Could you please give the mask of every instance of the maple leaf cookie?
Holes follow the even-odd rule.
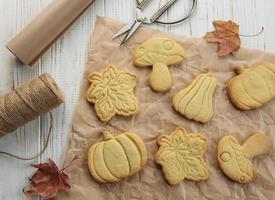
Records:
[[[163,135],[158,137],[157,141],[160,147],[156,154],[155,159],[157,163],[161,165],[165,177],[170,184],[179,184],[182,180],[187,179],[198,181],[208,179],[209,174],[207,165],[203,157],[206,150],[208,141],[203,135],[194,133],[188,133],[184,128],[178,127],[169,135]]]
[[[117,115],[128,116],[136,114],[139,110],[138,101],[134,93],[136,85],[136,76],[126,71],[118,71],[114,65],[109,65],[106,70],[102,73],[96,73],[92,74],[89,78],[90,84],[87,95],[87,100],[92,103],[93,103],[98,117],[104,122],[109,121],[113,116]]]

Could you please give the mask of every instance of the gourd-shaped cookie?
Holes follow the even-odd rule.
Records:
[[[238,75],[230,80],[227,87],[228,96],[235,107],[241,110],[249,110],[258,108],[262,106],[271,100],[275,98],[275,65],[268,63],[260,63],[262,64],[257,64],[245,69],[240,67],[236,68],[235,70]]]
[[[89,80],[91,84],[87,94],[87,98],[89,102],[94,103],[95,110],[99,118],[104,122],[109,121],[115,114],[126,116],[132,115],[136,114],[139,110],[138,101],[134,93],[136,85],[136,76],[128,72],[124,71],[118,71],[113,65],[109,65],[106,70],[102,73],[95,73],[90,76]]]
[[[213,115],[213,96],[217,83],[216,79],[211,72],[203,73],[197,76],[191,83],[191,84],[176,94],[173,98],[173,108],[179,113],[189,119],[204,123],[209,121]]]
[[[234,181],[238,182],[243,184],[252,182],[256,176],[256,170],[251,161],[250,161],[253,157],[267,153],[270,147],[270,142],[268,137],[263,134],[257,133],[249,137],[241,146],[235,137],[231,135],[224,136],[218,143],[217,155],[219,164],[221,168],[225,175]]]
[[[153,38],[146,41],[142,44],[138,46],[134,54],[134,64],[138,67],[147,67],[152,66],[152,71],[150,79],[150,85],[153,90],[157,92],[164,92],[170,89],[172,84],[172,77],[170,72],[167,66],[179,64],[183,62],[184,50],[181,46],[174,41],[168,38]]]
[[[207,165],[203,157],[205,152],[207,148],[207,138],[200,134],[188,133],[184,128],[178,127],[169,135],[165,135],[158,137],[157,141],[160,147],[156,154],[155,159],[157,163],[161,165],[165,177],[170,184],[179,184],[182,180],[187,179],[195,180],[195,181],[208,179],[209,174]]]
[[[133,175],[139,172],[145,165],[147,161],[147,151],[144,143],[140,137],[134,133],[128,132],[123,133],[115,137],[113,137],[111,133],[107,131],[103,132],[104,141],[92,145],[89,151],[88,156],[88,163],[91,174],[96,181],[104,183],[111,182],[115,182],[119,181],[123,178]]]

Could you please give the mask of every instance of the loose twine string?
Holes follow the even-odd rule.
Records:
[[[43,114],[49,112],[60,104],[64,102],[63,94],[53,79],[49,74],[45,73],[40,76],[36,79],[32,80],[17,88],[13,91],[9,93],[4,96],[0,97],[0,136],[7,134],[12,132]],[[0,151],[0,154],[6,155],[17,159],[24,160],[32,160],[38,157],[45,152],[49,142],[49,139],[52,133],[53,127],[53,117],[51,112],[50,114],[50,122],[49,129],[45,144],[41,151],[37,155],[27,158],[26,158],[9,153],[8,152]]]

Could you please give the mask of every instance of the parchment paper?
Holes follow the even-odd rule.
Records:
[[[81,87],[80,95],[72,123],[72,132],[70,146],[66,155],[65,164],[69,163],[75,155],[81,157],[66,171],[71,178],[72,191],[67,194],[60,194],[57,200],[115,200],[119,199],[126,200],[191,200],[195,199],[206,200],[213,199],[217,200],[238,199],[256,200],[275,199],[275,151],[274,147],[275,139],[275,100],[263,107],[253,111],[241,112],[234,108],[227,97],[225,87],[228,80],[234,76],[233,66],[246,66],[263,61],[268,61],[275,64],[275,54],[255,50],[241,49],[236,55],[223,58],[217,56],[215,45],[206,43],[203,39],[185,37],[143,27],[133,36],[125,46],[119,46],[121,39],[112,40],[113,34],[122,26],[120,22],[98,16],[95,28]],[[101,132],[106,128],[116,133],[120,133],[109,125],[100,122],[95,113],[93,106],[86,101],[86,93],[89,85],[87,79],[90,73],[101,71],[110,63],[114,64],[120,69],[124,69],[134,73],[138,76],[138,82],[136,93],[140,103],[140,111],[137,116],[127,117],[115,117],[109,122],[114,126],[124,130],[128,130],[136,133],[145,141],[149,154],[149,160],[147,166],[139,174],[114,184],[99,184],[93,180],[89,172],[87,164],[87,151],[92,144],[102,140]],[[208,137],[209,143],[206,158],[209,168],[210,175],[208,180],[198,182],[186,180],[175,186],[171,186],[165,181],[161,169],[154,161],[154,156],[157,150],[156,137],[160,134],[169,133],[174,130],[176,126],[184,126],[188,131],[203,133]],[[233,182],[223,175],[218,166],[216,155],[216,149],[219,139],[226,134],[231,133],[241,142],[254,132],[263,132],[272,138],[272,148],[267,156],[261,156],[254,160],[258,176],[254,183],[243,185]],[[185,48],[185,60],[181,66],[170,67],[171,72],[174,79],[172,89],[166,93],[154,93],[148,85],[149,76],[151,72],[150,68],[139,69],[133,66],[132,59],[134,48],[147,39],[156,36],[163,36],[173,38]],[[212,70],[219,83],[214,97],[214,117],[209,123],[203,124],[188,120],[176,113],[172,108],[172,96],[188,84],[205,68]]]

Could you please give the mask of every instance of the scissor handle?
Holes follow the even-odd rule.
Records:
[[[150,1],[151,0],[141,0],[143,1],[136,0],[137,4],[137,8],[140,8],[138,9],[143,10],[145,7]]]
[[[150,19],[152,23],[156,21],[164,12],[174,4],[177,0],[169,0],[166,4],[157,11]]]

